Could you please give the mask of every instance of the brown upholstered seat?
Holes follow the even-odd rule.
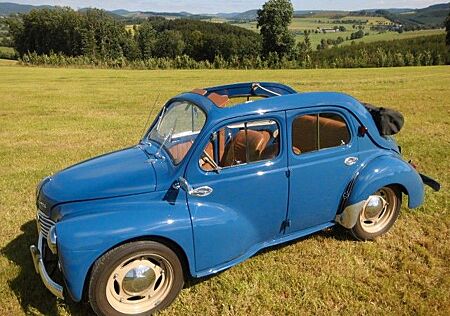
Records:
[[[349,143],[349,134],[345,122],[337,119],[322,117],[317,120],[317,115],[304,115],[294,120],[292,130],[293,128],[293,143],[294,151],[297,154],[313,151],[318,149],[317,147],[318,143],[317,138],[317,121],[318,121],[320,134],[320,148],[328,148],[342,145],[342,143]]]
[[[293,147],[297,148],[301,152],[308,152],[312,151],[317,150],[317,115],[304,115],[294,120],[292,129],[293,137]]]
[[[177,164],[178,163],[184,158],[191,147],[193,143],[191,142],[193,141],[186,141],[188,142],[180,143],[176,144],[170,148],[169,147],[169,151],[173,158],[175,163]]]
[[[266,131],[242,130],[237,133],[230,142],[226,145],[224,155],[220,165],[224,167],[234,165],[237,163],[245,163],[259,160],[270,138],[270,134]],[[248,151],[248,161],[247,161],[247,149]]]

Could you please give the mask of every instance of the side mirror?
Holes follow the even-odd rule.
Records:
[[[182,189],[188,193],[192,192],[193,190],[192,186],[191,186],[185,178],[181,177],[179,177],[177,182],[175,183],[174,183],[173,187],[176,189]]]

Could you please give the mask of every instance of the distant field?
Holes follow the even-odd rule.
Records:
[[[0,46],[0,58],[11,59],[15,59],[15,51],[14,49],[10,47],[6,47]]]
[[[9,53],[13,54],[14,53],[14,49],[10,47],[8,47],[0,46],[0,53]]]
[[[434,35],[445,34],[445,31],[442,29],[431,29],[429,30],[423,30],[406,32],[400,33],[394,32],[374,33],[361,39],[355,40],[355,42],[373,42],[386,40],[403,39],[414,38],[422,36],[429,36]],[[349,44],[352,42],[345,42],[342,44]]]
[[[407,123],[398,138],[406,159],[413,159],[422,171],[439,179],[443,186],[441,193],[433,193],[427,188],[424,207],[411,211],[403,207],[401,215],[392,232],[375,242],[357,242],[339,230],[329,230],[258,255],[239,265],[212,278],[189,284],[170,308],[161,315],[367,315],[448,315],[450,310],[450,273],[448,261],[450,257],[449,165],[450,101],[450,75],[448,66],[441,67],[338,70],[289,70],[243,71],[226,70],[172,71],[78,70],[12,66],[13,62],[0,61],[0,200],[2,219],[0,226],[0,289],[1,296],[0,315],[85,315],[90,313],[88,307],[56,300],[44,287],[33,269],[28,246],[36,241],[34,194],[35,186],[41,178],[78,161],[137,143],[156,96],[161,93],[157,108],[170,97],[193,88],[240,81],[279,81],[292,86],[299,91],[342,91],[371,103],[393,107],[403,112]]]
[[[312,46],[314,51],[322,39],[330,39],[335,40],[339,37],[345,39],[350,37],[352,33],[358,31],[356,21],[362,21],[365,32],[370,34],[361,39],[355,40],[355,42],[370,42],[409,38],[431,35],[442,34],[446,31],[442,30],[427,30],[406,32],[402,33],[394,32],[386,32],[380,33],[370,30],[370,27],[376,25],[389,25],[393,23],[382,17],[350,16],[341,16],[338,20],[327,17],[316,17],[294,18],[290,28],[296,35],[296,41],[303,41],[304,37],[303,32],[307,30],[311,31],[310,36]],[[318,28],[321,29],[333,28],[335,26],[344,26],[347,31],[334,33],[324,33],[320,32],[316,34],[314,31]],[[244,23],[236,23],[235,25],[258,32],[260,31],[256,28],[257,22],[248,22]],[[346,22],[354,20],[355,22],[349,23],[336,23],[336,21]],[[351,41],[346,41],[340,45],[347,45],[351,44]],[[222,23],[223,19],[215,21]],[[356,25],[356,29],[352,27]]]

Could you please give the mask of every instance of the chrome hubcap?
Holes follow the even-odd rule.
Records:
[[[135,268],[130,269],[126,274],[122,282],[122,287],[125,292],[130,295],[138,295],[145,291],[155,282],[156,276],[155,271],[148,265],[140,265]]]
[[[360,215],[360,223],[364,230],[370,233],[377,233],[385,228],[389,223],[392,217],[395,213],[395,209],[397,208],[397,202],[395,192],[391,188],[385,187],[369,197],[364,205]]]
[[[125,260],[113,270],[108,280],[106,287],[106,297],[110,305],[119,312],[126,314],[137,314],[147,312],[157,306],[169,293],[173,283],[173,269],[169,262],[161,256],[153,254],[147,255],[138,255]]]

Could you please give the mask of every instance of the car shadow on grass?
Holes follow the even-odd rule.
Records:
[[[39,276],[35,271],[33,262],[30,254],[29,247],[32,244],[36,244],[38,235],[35,221],[31,220],[21,226],[22,234],[11,241],[0,251],[3,255],[19,267],[19,272],[17,277],[8,281],[8,285],[18,300],[24,313],[29,314],[59,315],[64,308],[72,315],[94,315],[91,309],[85,304],[79,304],[68,301],[59,300],[48,291],[43,284]]]

